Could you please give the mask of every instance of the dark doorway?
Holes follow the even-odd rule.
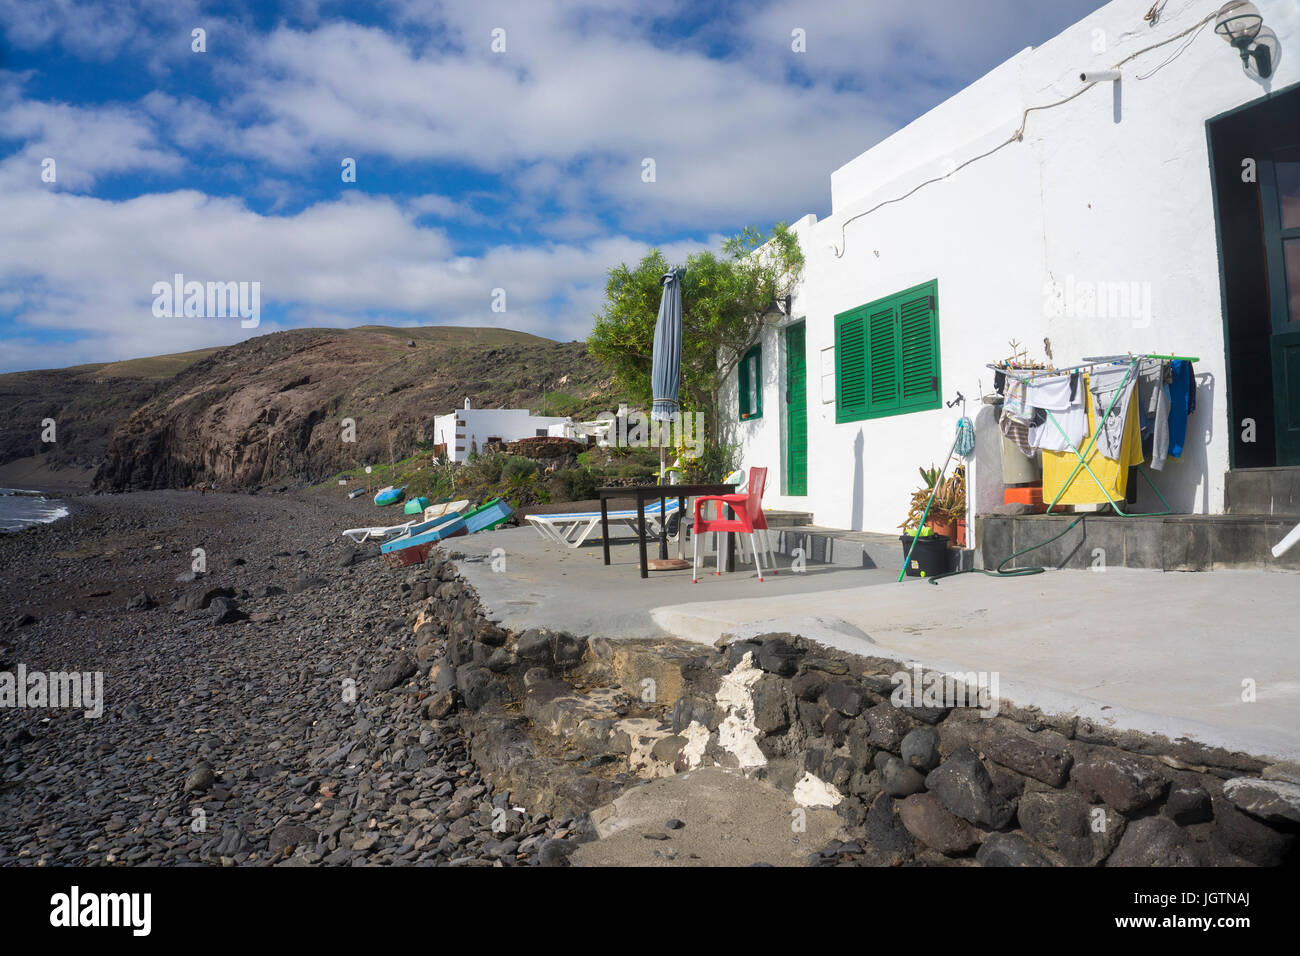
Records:
[[[1208,126],[1218,232],[1228,366],[1231,467],[1242,468],[1300,465],[1300,87],[1289,88],[1209,121]]]

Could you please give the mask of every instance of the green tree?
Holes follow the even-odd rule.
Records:
[[[681,408],[704,414],[708,443],[713,446],[718,440],[717,392],[725,379],[761,332],[762,317],[773,301],[790,294],[803,269],[804,259],[797,238],[785,223],[778,223],[769,234],[750,226],[723,243],[720,256],[708,251],[689,256],[682,284],[683,322]],[[596,316],[595,326],[587,341],[589,352],[609,368],[617,388],[638,399],[648,411],[652,399],[650,378],[655,327],[661,296],[661,276],[672,267],[658,248],[651,250],[634,268],[622,263],[609,271],[604,310]]]

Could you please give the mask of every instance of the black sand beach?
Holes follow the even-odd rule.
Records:
[[[0,709],[0,864],[199,864],[224,865],[414,863],[529,865],[543,861],[548,838],[567,835],[570,822],[516,812],[505,794],[492,795],[470,762],[456,716],[429,722],[422,713],[430,688],[414,654],[411,617],[422,568],[389,570],[373,556],[373,546],[356,553],[338,533],[344,527],[399,522],[402,515],[336,494],[232,495],[171,491],[73,498],[71,517],[0,539],[0,670],[103,672],[103,715],[94,719],[68,709]],[[195,583],[176,580],[190,572],[195,548],[204,549],[207,571]]]

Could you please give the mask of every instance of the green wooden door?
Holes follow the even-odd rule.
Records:
[[[805,323],[788,326],[785,331],[786,351],[786,384],[785,397],[786,409],[785,454],[786,494],[797,496],[807,495],[807,376],[805,342]]]
[[[1275,420],[1276,462],[1279,466],[1300,466],[1300,144],[1274,150],[1259,163],[1261,206],[1268,275],[1271,331],[1270,347],[1272,362]]]

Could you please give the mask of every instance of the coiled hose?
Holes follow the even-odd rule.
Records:
[[[1038,566],[1003,571],[1004,566],[1019,556],[1040,548],[1064,536],[1088,516],[1081,514],[1060,532],[1037,544],[1013,553],[1001,561],[994,570],[973,567],[957,571],[946,572],[928,577],[930,584],[937,584],[943,578],[960,574],[976,572],[996,577],[1004,577],[1025,576],[1043,573],[1045,568]]]

